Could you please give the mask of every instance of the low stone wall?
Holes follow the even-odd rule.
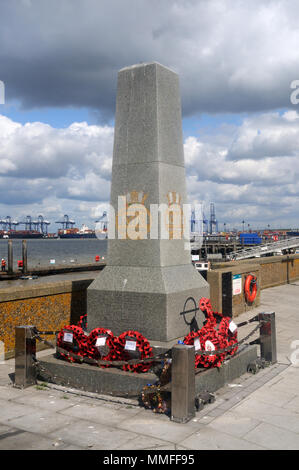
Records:
[[[33,325],[42,330],[59,330],[64,326],[71,323],[75,323],[79,320],[80,316],[86,313],[87,295],[87,288],[93,279],[85,279],[77,281],[49,282],[37,286],[19,287],[15,287],[0,289],[0,341],[4,342],[5,356],[7,359],[14,356],[14,345],[15,327],[22,325]],[[42,349],[42,343],[38,343],[39,349]],[[55,338],[47,337],[50,340]]]
[[[291,254],[289,255],[257,258],[246,260],[236,261],[228,263],[213,263],[212,269],[216,270],[224,268],[240,266],[251,264],[259,265],[260,273],[260,285],[261,289],[272,287],[294,281],[299,279],[299,254]]]
[[[93,279],[91,276],[79,280],[55,281],[55,274],[52,279],[35,286],[31,285],[21,287],[17,285],[7,288],[2,288],[0,283],[0,341],[4,342],[6,359],[14,356],[14,344],[15,326],[32,324],[41,330],[59,330],[64,326],[71,323],[77,323],[80,316],[86,313],[87,303],[87,289]],[[210,285],[210,295],[213,309],[222,312],[223,308],[223,274],[231,272],[233,276],[237,274],[241,274],[242,293],[232,296],[232,317],[236,316],[243,312],[259,305],[260,299],[260,290],[270,287],[279,285],[299,279],[299,255],[282,256],[259,258],[228,263],[213,263],[213,269],[207,272],[207,280]],[[244,286],[245,278],[249,273],[253,273],[257,276],[260,289],[254,303],[249,306],[244,300]],[[43,347],[39,342],[38,344],[39,350]],[[94,277],[99,274],[95,272]]]
[[[276,258],[272,260],[269,258],[260,259],[259,261],[261,272],[261,277],[262,289],[271,287],[283,284],[294,281],[299,279],[299,255],[288,255],[284,256],[279,256],[273,258]]]
[[[224,265],[225,267],[208,271],[207,276],[207,280],[210,286],[210,294],[211,304],[214,311],[218,311],[230,316],[235,317],[244,312],[256,308],[260,303],[260,287],[261,283],[260,266],[256,264],[235,264],[231,266]],[[252,303],[248,303],[245,298],[244,289],[245,279],[249,274],[253,274],[257,277],[258,289],[256,297]],[[234,288],[234,278],[237,278],[238,283],[240,286],[240,291],[238,294]]]

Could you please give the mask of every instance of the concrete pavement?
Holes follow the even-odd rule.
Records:
[[[38,385],[24,390],[13,389],[9,375],[14,372],[14,361],[10,360],[0,365],[0,449],[40,449],[65,450],[80,449],[128,450],[147,449],[155,450],[216,449],[242,449],[246,450],[269,449],[299,449],[299,282],[272,288],[262,291],[261,304],[256,310],[245,313],[237,318],[237,322],[253,317],[256,313],[264,311],[276,311],[278,363],[262,370],[256,375],[246,374],[217,392],[215,403],[208,405],[201,411],[196,413],[196,418],[186,424],[179,424],[172,422],[164,415],[157,415],[150,411],[139,407],[136,401],[98,396],[86,393],[82,395],[62,387],[54,386],[50,388]],[[255,323],[239,329],[240,340],[252,329]],[[48,351],[42,351],[39,355],[48,354]]]

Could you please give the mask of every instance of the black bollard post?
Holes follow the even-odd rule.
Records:
[[[13,245],[12,240],[8,240],[8,274],[13,274]]]
[[[25,388],[32,385],[36,383],[36,368],[35,364],[36,360],[36,341],[34,333],[34,326],[19,326],[15,328],[15,386],[19,388]]]
[[[195,348],[192,346],[181,344],[177,344],[172,348],[171,397],[171,420],[180,423],[186,423],[195,416]]]
[[[260,333],[261,358],[268,362],[275,363],[277,362],[276,336],[275,316],[275,312],[262,312],[264,313],[259,313],[258,317],[260,322],[261,322]]]
[[[27,272],[27,240],[22,240],[22,253],[23,269],[23,273],[26,274]]]

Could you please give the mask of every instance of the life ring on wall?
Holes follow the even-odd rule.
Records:
[[[257,278],[254,274],[250,274],[246,277],[244,286],[245,298],[248,303],[252,303],[255,299],[257,294],[258,287],[257,282]]]

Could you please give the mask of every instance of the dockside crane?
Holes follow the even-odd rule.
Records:
[[[23,225],[25,226],[25,230],[28,231],[32,231],[33,227],[32,222],[32,217],[29,215],[27,215],[25,220],[23,221],[18,222],[20,223],[18,224]]]
[[[60,224],[62,224],[62,229],[67,229],[71,228],[75,225],[75,221],[70,219],[68,215],[66,213],[63,218],[64,219],[60,221],[56,221],[55,223]]]
[[[13,229],[15,229],[18,224],[19,226],[19,222],[15,220],[12,220],[10,216],[6,216],[6,218],[5,219],[1,219],[0,222],[1,225],[3,230],[10,231]]]
[[[41,215],[39,215],[37,220],[36,221],[32,221],[32,225],[33,225],[35,230],[46,235],[48,234],[48,227],[50,224],[50,222],[44,219],[45,218]]]
[[[218,221],[216,220],[215,209],[215,205],[212,201],[210,204],[210,228],[209,232],[210,234],[217,233],[218,231]]]
[[[41,215],[38,216],[37,220],[33,220],[31,216],[32,215],[27,215],[24,221],[20,221],[19,224],[25,226],[25,230],[28,231],[32,231],[34,230],[39,232],[45,235],[48,233],[48,227],[50,224],[50,222],[44,219],[45,218]]]

